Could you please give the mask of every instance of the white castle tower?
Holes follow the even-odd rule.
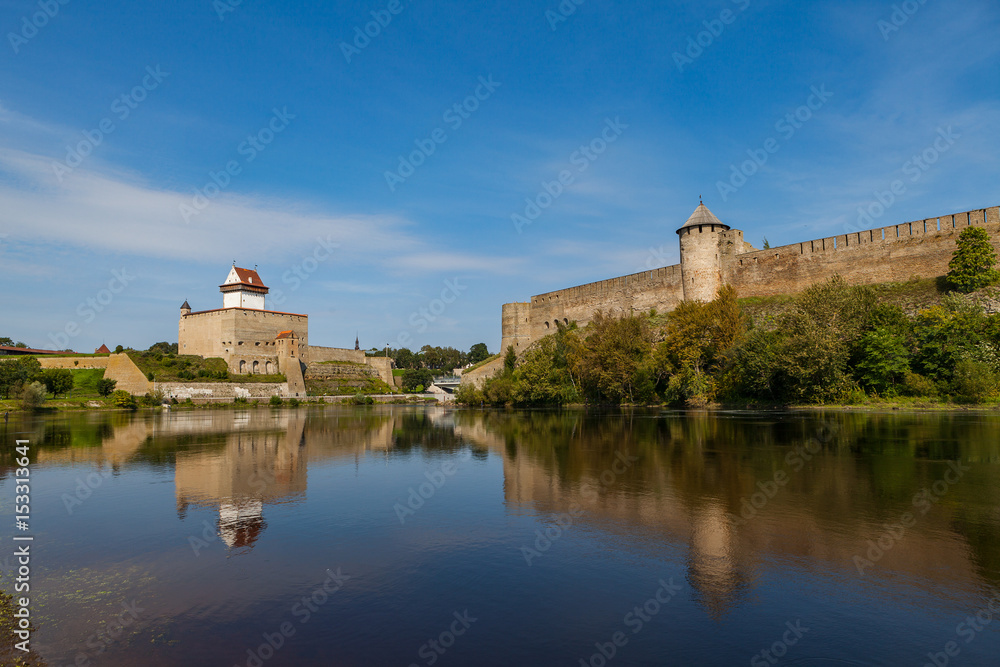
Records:
[[[224,296],[222,308],[241,308],[257,310],[265,310],[265,296],[269,290],[263,283],[256,270],[252,270],[236,267],[235,262],[224,283],[219,287]]]

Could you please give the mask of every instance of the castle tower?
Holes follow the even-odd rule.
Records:
[[[187,315],[191,313],[191,308],[186,299],[182,305],[181,304],[180,310],[182,316]]]
[[[719,244],[722,233],[731,229],[721,221],[701,202],[688,220],[677,232],[679,237],[684,300],[714,301],[722,282],[722,269]]]
[[[265,310],[265,296],[269,290],[263,283],[256,271],[238,267],[234,264],[224,283],[219,287],[224,296],[222,308],[242,308],[260,310]]]

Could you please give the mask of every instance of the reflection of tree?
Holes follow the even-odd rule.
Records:
[[[1000,455],[999,422],[960,415],[811,412],[735,416],[721,413],[656,413],[626,410],[600,414],[579,412],[457,413],[456,428],[464,436],[482,441],[505,459],[505,497],[511,506],[527,504],[542,512],[560,513],[576,501],[588,509],[582,520],[597,523],[610,532],[620,525],[657,531],[666,540],[687,545],[688,578],[713,616],[723,613],[742,597],[765,559],[789,559],[803,567],[817,567],[817,559],[833,570],[853,572],[852,556],[865,550],[867,541],[912,508],[913,494],[943,478],[948,460],[995,462]],[[996,579],[1000,570],[1000,547],[995,534],[1000,493],[997,471],[980,465],[954,486],[908,535],[906,546],[886,555],[882,568],[912,573],[929,586],[946,582],[973,586],[978,578]],[[745,503],[780,471],[789,477],[751,521],[735,521]],[[627,451],[641,460],[608,488],[597,483],[618,451]],[[813,441],[815,454],[808,459],[794,451]],[[598,488],[598,499],[589,505],[581,489]],[[957,533],[968,546],[971,556],[946,534]]]

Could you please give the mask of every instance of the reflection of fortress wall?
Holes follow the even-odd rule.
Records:
[[[865,473],[835,456],[816,458],[811,464],[810,480],[830,480],[830,487],[807,488],[805,479],[793,480],[774,497],[758,515],[738,526],[730,517],[740,514],[740,501],[757,491],[755,473],[734,461],[732,467],[706,458],[701,470],[692,470],[703,457],[697,453],[695,462],[670,462],[673,455],[665,451],[663,460],[647,461],[641,470],[644,478],[622,477],[604,488],[599,481],[603,469],[586,460],[586,453],[594,443],[576,442],[569,460],[541,459],[520,443],[512,455],[502,434],[490,431],[481,421],[456,427],[456,433],[504,457],[504,495],[509,512],[528,507],[545,517],[567,512],[576,503],[585,510],[576,522],[599,525],[602,531],[613,534],[619,526],[644,527],[656,536],[655,542],[688,545],[688,576],[705,606],[717,615],[730,607],[756,575],[760,561],[776,559],[800,567],[823,560],[850,579],[857,576],[856,556],[866,557],[870,540],[884,534],[883,520],[878,519],[830,528],[830,522],[856,515],[857,496],[875,494]],[[877,563],[880,573],[898,572],[928,588],[943,585],[968,585],[981,579],[970,551],[956,549],[952,518],[943,507],[920,519],[915,527],[906,531],[905,548],[890,549]],[[687,423],[681,447],[690,450],[699,438],[703,443],[716,436],[698,431],[702,425]],[[726,487],[734,487],[734,497],[726,497]]]

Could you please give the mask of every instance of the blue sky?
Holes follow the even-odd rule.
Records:
[[[773,246],[843,233],[859,227],[859,207],[871,209],[875,227],[1000,204],[1000,6],[990,0],[903,2],[726,0],[711,2],[596,0],[477,2],[378,0],[339,3],[203,0],[160,3],[0,1],[0,276],[0,333],[39,347],[90,351],[104,342],[144,348],[159,340],[176,341],[178,308],[186,298],[195,310],[221,307],[220,285],[233,261],[257,269],[272,291],[269,308],[309,314],[311,343],[347,347],[358,332],[364,347],[440,345],[500,347],[500,305],[556,289],[678,262],[676,230],[704,196],[707,206],[759,248],[765,235]],[[872,205],[896,180],[905,188],[884,211]],[[732,164],[753,174],[732,180]],[[926,152],[932,163],[910,161]]]

